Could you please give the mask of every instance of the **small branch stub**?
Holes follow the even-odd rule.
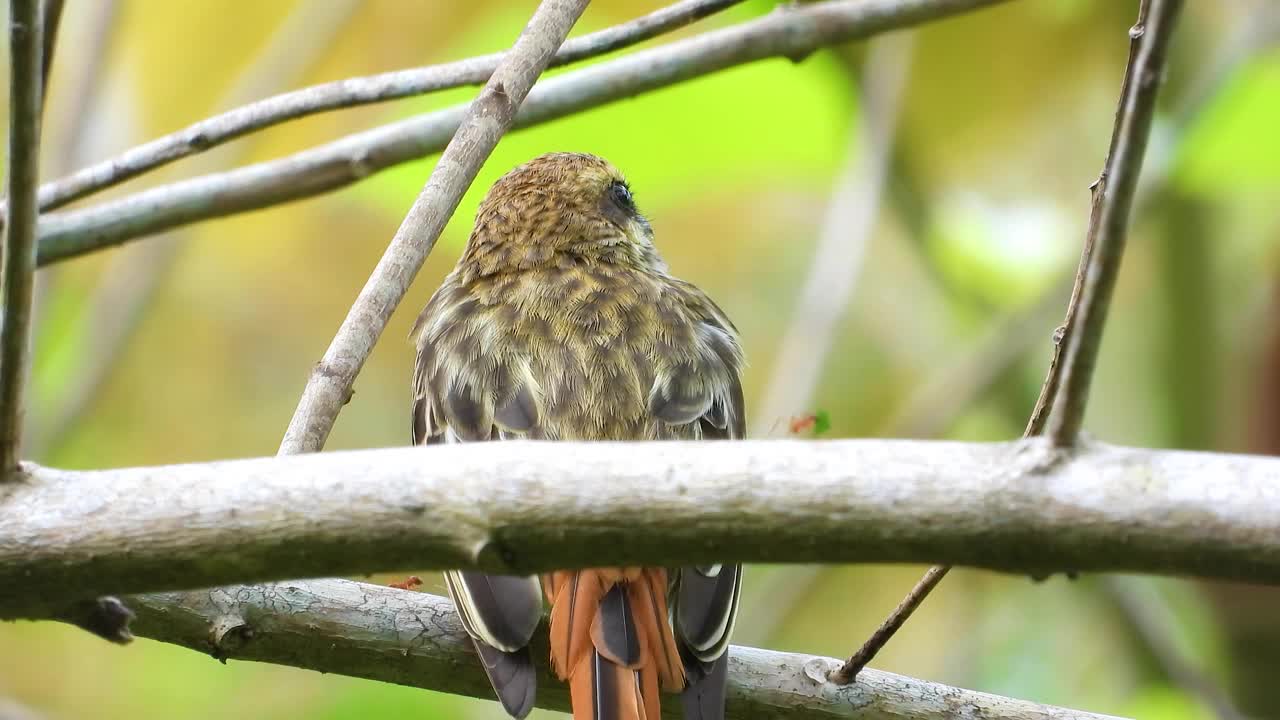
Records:
[[[57,618],[87,631],[110,642],[123,645],[132,642],[133,636],[129,627],[135,616],[133,611],[118,598],[107,596],[77,603]]]

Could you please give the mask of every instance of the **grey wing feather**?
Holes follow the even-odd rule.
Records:
[[[729,565],[715,568],[685,567],[680,570],[674,614],[676,633],[687,653],[701,661],[712,662],[724,653],[730,637],[741,585],[741,565]]]
[[[466,628],[472,636],[482,640],[492,647],[509,652],[515,651],[527,646],[541,618],[542,601],[540,586],[536,578],[519,576],[495,575],[471,571],[447,571],[445,575],[448,588]]]
[[[471,571],[446,571],[446,583],[463,625],[473,641],[494,691],[507,713],[516,718],[525,718],[535,704],[536,672],[527,646],[539,623],[543,605],[541,586],[536,576],[494,575]],[[509,388],[478,387],[448,375],[447,368],[433,356],[434,349],[425,334],[420,338],[414,380],[411,431],[414,444],[429,444],[500,439],[510,431],[534,432],[538,416],[536,403],[526,385]],[[500,373],[471,381],[510,379],[510,373]],[[495,410],[494,397],[507,398]]]
[[[740,565],[682,567],[676,574],[672,594],[671,610],[676,639],[685,665],[687,683],[681,698],[685,720],[723,720],[727,687],[728,647],[736,615],[740,592],[742,569]],[[740,379],[741,356],[732,328],[722,316],[707,321],[710,331],[702,333],[719,365],[706,375],[721,379],[721,384],[708,386],[708,402],[697,420],[702,439],[741,439],[745,434],[744,400]]]
[[[511,716],[518,719],[524,719],[533,708],[536,696],[536,672],[527,647],[515,652],[506,652],[490,647],[479,641],[473,641],[488,677],[506,712]]]
[[[727,652],[710,664],[700,664],[694,669],[686,668],[688,685],[681,695],[682,710],[685,720],[723,720],[726,700],[728,659]]]

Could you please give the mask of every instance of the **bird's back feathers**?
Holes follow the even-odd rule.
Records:
[[[417,318],[412,433],[416,444],[521,438],[559,440],[730,439],[743,437],[742,353],[733,324],[701,290],[670,275],[652,247],[649,225],[635,208],[625,182],[613,167],[593,156],[557,154],[536,159],[503,177],[484,200],[464,256]],[[690,720],[723,720],[725,653],[737,603],[741,568],[602,568],[548,573],[540,584],[551,604],[551,665],[570,684],[575,720],[657,720],[660,716],[659,690],[680,691]],[[448,572],[449,590],[498,695],[509,714],[522,718],[533,706],[535,673],[526,648],[541,609],[538,578]]]

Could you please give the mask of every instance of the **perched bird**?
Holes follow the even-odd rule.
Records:
[[[574,441],[739,438],[743,435],[742,353],[734,326],[699,288],[671,276],[654,247],[651,226],[637,209],[625,178],[606,160],[587,154],[553,153],[535,158],[498,179],[481,204],[465,252],[417,319],[412,431],[415,444],[486,441],[519,438]],[[550,662],[557,675],[569,683],[575,720],[657,720],[660,716],[659,688],[681,692],[686,719],[723,719],[728,644],[739,595],[740,566],[622,567],[556,571],[537,577],[499,576],[470,571],[446,572],[447,586],[499,698],[509,715],[522,719],[534,704],[535,672],[528,645],[540,619],[544,596],[551,603]]]

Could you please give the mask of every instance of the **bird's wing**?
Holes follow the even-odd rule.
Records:
[[[423,313],[414,378],[411,431],[414,444],[496,440],[513,433],[533,435],[539,412],[531,391],[507,361],[471,353],[465,335],[468,325],[461,316],[468,308],[465,300],[437,303],[435,297]],[[543,603],[538,577],[497,575],[473,571],[446,571],[446,583],[465,629],[473,640],[494,689],[508,714],[523,719],[534,706],[536,675],[527,646],[540,621]],[[458,321],[445,325],[432,321],[443,319]]]
[[[741,565],[684,566],[676,572],[672,601],[672,618],[676,637],[685,665],[687,685],[682,695],[685,720],[722,720],[724,716],[728,658],[727,650],[736,615],[741,583]],[[698,377],[678,374],[668,380],[668,386],[679,390],[655,393],[663,398],[684,398],[667,406],[697,407],[702,411],[696,418],[703,439],[741,439],[745,434],[745,418],[741,374],[742,358],[735,330],[721,311],[707,298],[703,323],[698,332],[708,350],[705,364],[694,369]]]

